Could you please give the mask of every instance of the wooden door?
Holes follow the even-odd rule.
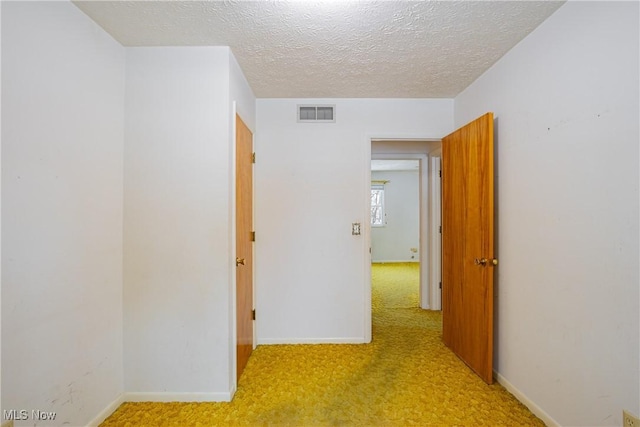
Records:
[[[488,113],[442,139],[442,284],[443,342],[488,384],[493,383],[493,280],[494,266],[497,262],[494,257],[494,211],[493,114]]]
[[[253,273],[253,249],[252,245],[253,211],[252,204],[253,198],[252,179],[253,158],[253,137],[251,132],[240,118],[236,115],[236,268],[236,306],[237,328],[237,379],[239,380],[253,349],[253,289],[252,285]]]

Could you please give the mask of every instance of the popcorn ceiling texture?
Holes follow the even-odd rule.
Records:
[[[458,94],[558,8],[563,2],[536,1],[532,2],[506,1],[363,1],[359,2],[335,1],[276,2],[254,1],[78,1],[73,2],[124,46],[154,46],[219,45],[230,46],[257,98],[452,98]]]
[[[416,263],[374,264],[372,268],[373,340],[372,344],[298,345],[260,345],[254,352],[240,381],[237,393],[231,403],[124,403],[103,423],[102,427],[180,426],[410,426],[518,426],[541,427],[545,425],[499,384],[487,385],[443,345],[441,337],[441,312],[428,311],[418,308],[419,267]]]

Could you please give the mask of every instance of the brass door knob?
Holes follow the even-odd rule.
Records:
[[[477,257],[474,261],[475,265],[483,266],[484,267],[488,265],[492,266],[496,266],[498,265],[498,261],[495,257],[490,260],[484,258],[478,259]]]
[[[243,258],[236,258],[236,266],[243,265],[245,265],[245,259]]]

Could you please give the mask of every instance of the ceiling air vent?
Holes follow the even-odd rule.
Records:
[[[307,123],[330,123],[335,122],[335,105],[297,105],[297,121]]]

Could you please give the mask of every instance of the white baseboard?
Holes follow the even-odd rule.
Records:
[[[97,427],[109,417],[124,401],[124,393],[119,396],[87,424],[87,427]]]
[[[494,376],[500,384],[518,399],[522,403],[529,408],[530,411],[544,422],[549,427],[561,427],[561,425],[535,403],[500,374],[494,371]]]
[[[202,393],[194,392],[175,393],[167,392],[126,392],[124,395],[124,401],[127,402],[227,402],[231,401],[232,396],[232,392],[200,392]]]
[[[97,427],[109,417],[123,402],[229,402],[235,393],[235,389],[228,393],[170,393],[160,392],[156,393],[152,392],[129,392],[123,393],[111,403],[86,425],[89,427]],[[1,427],[6,427],[3,423]]]
[[[286,338],[288,339],[272,338],[260,339],[258,343],[260,345],[296,344],[364,344],[369,343],[362,337],[353,338],[343,337],[338,338]]]

